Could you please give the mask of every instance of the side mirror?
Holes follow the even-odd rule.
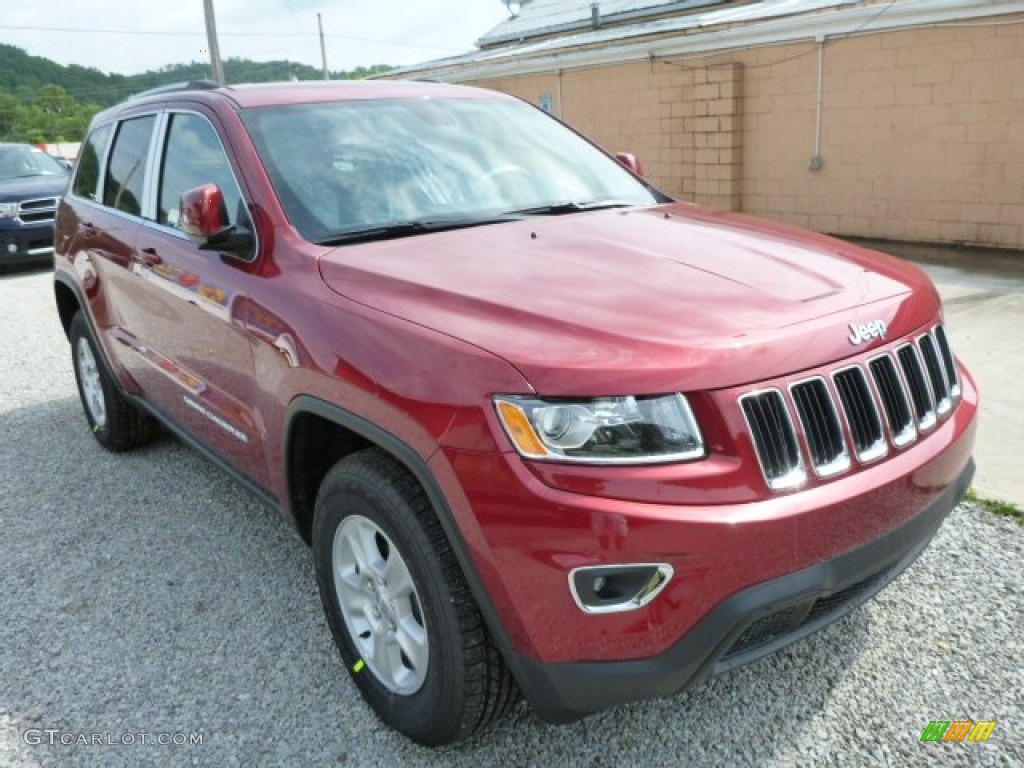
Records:
[[[214,184],[206,184],[186,191],[182,196],[180,206],[180,220],[183,231],[197,244],[204,245],[212,238],[227,228],[227,214],[222,191]]]
[[[222,191],[216,184],[210,183],[186,191],[182,196],[180,204],[180,220],[182,229],[200,249],[222,251],[234,254],[244,258],[251,257],[253,242],[252,233],[244,227],[229,225],[226,207]]]
[[[629,170],[635,175],[642,178],[644,174],[642,165],[635,155],[628,153],[616,153],[615,158],[619,163]]]

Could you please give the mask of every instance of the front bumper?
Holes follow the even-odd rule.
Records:
[[[20,224],[9,220],[0,224],[0,267],[29,265],[34,264],[53,264],[54,230],[52,221],[37,223]]]
[[[876,541],[834,559],[746,588],[718,605],[678,642],[656,657],[628,661],[546,664],[520,657],[520,682],[538,714],[553,722],[568,722],[590,713],[630,701],[670,695],[730,669],[765,656],[826,626],[871,598],[909,566],[926,547],[946,517],[965,494],[974,472],[973,459],[948,488],[915,518]]]
[[[963,394],[956,408],[923,439],[877,463],[793,493],[777,494],[749,503],[701,503],[702,490],[691,503],[650,503],[613,497],[619,488],[599,476],[566,492],[563,477],[540,477],[514,454],[447,448],[434,454],[430,465],[468,547],[473,567],[467,570],[487,620],[527,700],[546,718],[561,722],[622,702],[674,693],[710,675],[758,657],[819,628],[874,594],[911,562],[965,492],[973,470],[971,456],[977,424],[978,396],[971,376],[963,370]],[[596,615],[580,610],[568,589],[568,575],[577,567],[664,562],[675,571],[672,579],[652,602],[634,611]],[[645,477],[661,469],[637,469]]]

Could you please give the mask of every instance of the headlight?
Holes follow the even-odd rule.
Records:
[[[522,396],[497,396],[494,401],[502,424],[519,453],[528,458],[598,464],[632,464],[661,463],[702,458],[705,454],[704,443],[688,402],[681,393],[662,396],[634,396],[571,400],[546,400]]]
[[[0,203],[0,218],[13,218],[17,216],[19,209],[19,203]]]

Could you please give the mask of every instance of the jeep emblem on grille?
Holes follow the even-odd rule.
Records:
[[[881,320],[877,320],[862,324],[850,323],[849,327],[851,331],[851,333],[848,339],[851,344],[858,345],[866,342],[874,338],[884,339],[887,333],[887,324]]]

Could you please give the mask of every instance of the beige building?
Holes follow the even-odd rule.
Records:
[[[519,13],[481,39],[477,52],[407,68],[394,75],[472,84],[512,93],[548,109],[611,151],[631,151],[640,158],[652,183],[678,198],[781,220],[839,235],[1024,248],[1024,2],[989,0],[764,0],[760,3],[659,0],[530,0],[509,6]]]

